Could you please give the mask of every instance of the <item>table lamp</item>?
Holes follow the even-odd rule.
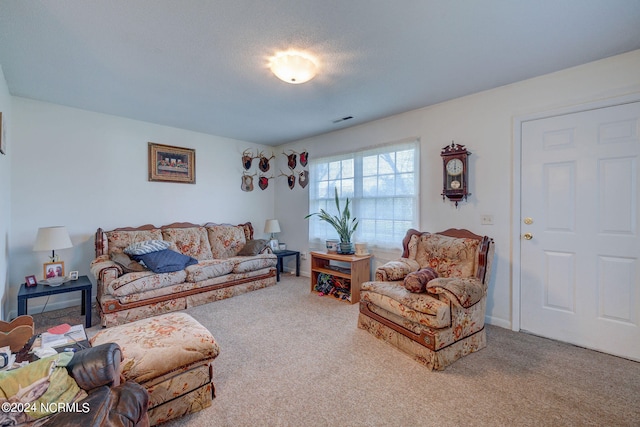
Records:
[[[55,250],[69,248],[73,247],[67,230],[65,226],[54,226],[52,227],[43,227],[39,228],[34,246],[32,251],[52,251],[50,258],[52,262],[57,262],[59,257],[55,254]]]
[[[271,234],[270,241],[270,245],[272,249],[277,250],[278,241],[275,237],[275,234],[281,231],[278,220],[276,219],[267,219],[265,223],[264,232]]]

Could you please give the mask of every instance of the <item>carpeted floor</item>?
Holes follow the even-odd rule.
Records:
[[[397,350],[356,327],[358,307],[327,297],[321,297],[309,292],[308,278],[285,275],[276,286],[185,310],[211,331],[221,347],[221,353],[214,362],[217,397],[206,410],[169,422],[167,426],[503,426],[640,426],[640,363],[501,328],[488,326],[488,347],[460,360],[441,372],[431,372]]]

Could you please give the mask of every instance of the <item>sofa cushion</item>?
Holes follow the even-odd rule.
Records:
[[[266,239],[258,239],[254,240],[249,240],[237,254],[239,256],[251,256],[256,255],[260,253],[267,247],[269,243]]]
[[[451,311],[449,302],[441,301],[432,295],[425,293],[413,293],[408,291],[403,285],[402,281],[386,282],[373,281],[371,282],[364,282],[361,286],[361,297],[365,302],[369,302],[390,312],[424,326],[436,328],[448,327],[451,323]]]
[[[404,280],[404,284],[405,288],[411,292],[418,293],[426,292],[428,282],[438,277],[436,271],[428,267],[408,274],[407,275]]]
[[[185,228],[166,228],[162,229],[163,239],[176,245],[178,251],[183,254],[194,258],[200,261],[204,260],[213,259],[213,257],[206,229],[203,227],[189,227]]]
[[[213,258],[220,259],[225,259],[236,255],[246,243],[246,238],[244,228],[241,226],[236,226],[225,224],[221,224],[219,225],[211,225],[207,227],[209,243],[210,243]]]
[[[131,259],[127,254],[123,253],[116,253],[118,252],[110,254],[110,259],[121,267],[124,273],[136,272],[148,270],[143,265],[136,261]]]
[[[277,267],[277,256],[273,254],[260,254],[249,257],[232,257],[228,259],[234,263],[233,273],[244,273],[271,267]]]
[[[108,283],[106,289],[106,293],[113,295],[118,297],[178,284],[185,282],[187,274],[184,270],[167,273],[153,273],[152,271],[136,272],[123,275]]]
[[[162,240],[162,234],[160,229],[150,229],[150,230],[114,231],[105,232],[108,243],[108,253],[121,252],[129,246],[134,243],[150,240]]]
[[[187,282],[197,282],[225,275],[231,273],[235,265],[232,261],[226,260],[205,260],[197,264],[186,267],[187,277]]]
[[[182,254],[168,249],[147,253],[140,255],[133,255],[133,259],[144,262],[145,266],[155,273],[165,273],[177,271],[185,269],[189,265],[197,264],[198,262],[195,258],[188,256]]]
[[[437,272],[439,277],[470,277],[475,275],[476,266],[477,252],[479,245],[479,240],[468,238],[458,238],[435,234],[424,233],[419,239],[416,256],[416,260],[419,264],[421,268],[430,267]]]

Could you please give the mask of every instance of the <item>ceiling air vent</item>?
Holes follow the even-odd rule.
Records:
[[[346,116],[341,118],[333,120],[332,123],[336,124],[353,118],[353,116]]]

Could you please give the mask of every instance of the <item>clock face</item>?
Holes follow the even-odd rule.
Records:
[[[463,171],[463,163],[461,159],[455,158],[450,160],[449,160],[446,165],[446,169],[448,174],[454,176],[460,175]]]

